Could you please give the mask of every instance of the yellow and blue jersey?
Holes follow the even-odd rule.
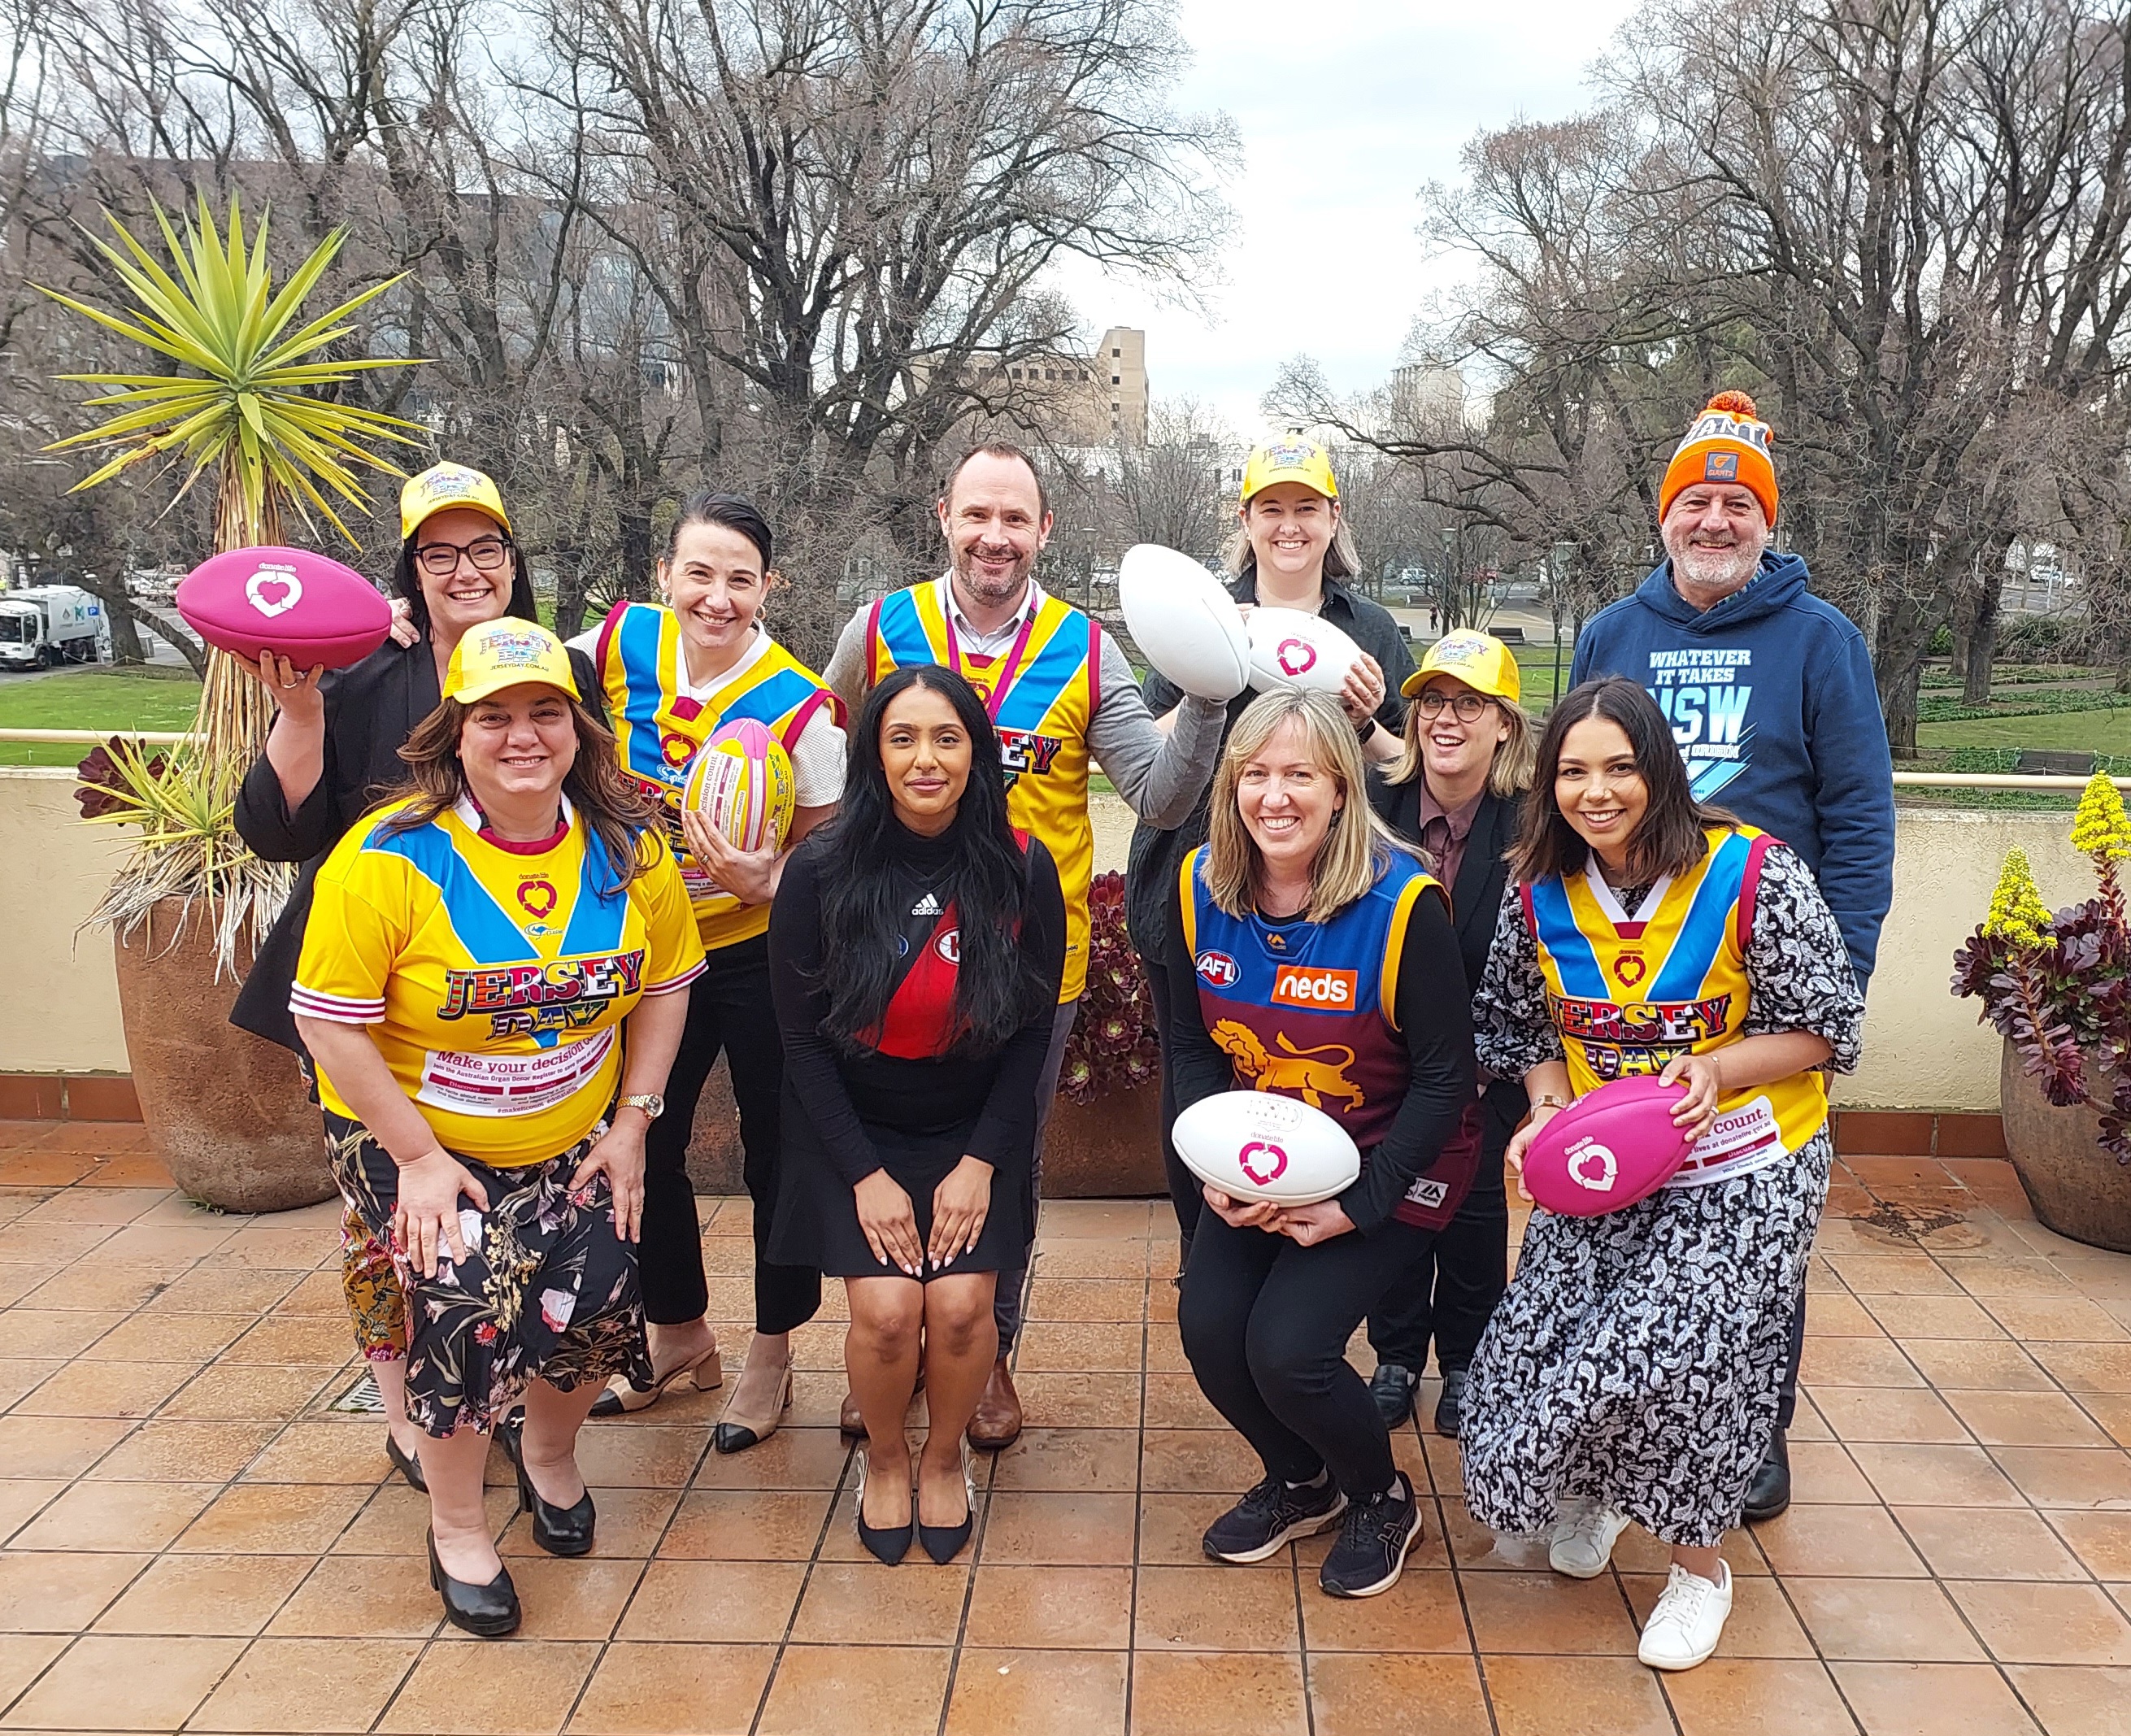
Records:
[[[402,801],[378,810],[350,830],[320,867],[290,1005],[295,1014],[367,1026],[389,1069],[447,1149],[500,1168],[545,1161],[589,1134],[611,1101],[621,1072],[621,1024],[643,996],[679,990],[703,970],[704,954],[677,865],[664,853],[624,890],[614,890],[605,854],[566,805],[564,828],[544,846],[510,845],[482,834],[480,814],[467,803],[404,832],[385,824],[409,805]],[[321,1068],[320,1099],[329,1111],[360,1120]]]
[[[865,635],[868,686],[875,685],[898,668],[923,663],[951,668],[968,680],[983,700],[999,735],[1012,824],[1042,840],[1056,863],[1066,909],[1067,938],[1061,1002],[1078,999],[1085,985],[1089,929],[1089,893],[1093,874],[1094,834],[1087,806],[1090,760],[1086,734],[1099,702],[1100,629],[1084,611],[1046,595],[1024,619],[1013,646],[1002,657],[979,656],[960,645],[945,605],[943,582],[932,581],[893,593],[872,606]]]
[[[1573,1091],[1579,1096],[1619,1077],[1656,1074],[1675,1056],[1717,1050],[1741,1036],[1751,994],[1746,961],[1763,858],[1774,839],[1750,827],[1710,829],[1706,854],[1690,871],[1658,883],[1634,915],[1625,914],[1591,872],[1525,885],[1521,894],[1547,988],[1549,1014],[1562,1038]],[[1716,1123],[1669,1186],[1696,1186],[1727,1178],[1799,1149],[1826,1122],[1828,1101],[1823,1075],[1815,1071],[1724,1095]]]
[[[662,803],[671,851],[681,869],[706,947],[713,950],[767,933],[771,907],[746,904],[721,889],[689,851],[678,820],[687,770],[699,747],[724,723],[748,719],[760,722],[789,754],[816,710],[826,704],[835,717],[841,708],[821,679],[773,640],[726,684],[702,702],[682,692],[682,652],[678,621],[668,607],[626,601],[614,607],[600,631],[592,658],[603,689],[623,770]]]

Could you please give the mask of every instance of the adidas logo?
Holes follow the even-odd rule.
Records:
[[[932,892],[927,890],[912,908],[910,914],[912,917],[936,917],[943,914],[943,908]]]

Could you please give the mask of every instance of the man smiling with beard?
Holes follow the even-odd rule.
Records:
[[[1037,1134],[1026,1219],[1033,1231],[1040,1186],[1042,1132],[1086,976],[1094,838],[1087,803],[1090,766],[1099,765],[1139,818],[1173,827],[1191,812],[1217,761],[1227,710],[1220,703],[1185,697],[1165,733],[1150,715],[1126,658],[1086,613],[1046,592],[1032,575],[1053,525],[1042,480],[1027,453],[1001,441],[973,448],[947,473],[936,510],[951,559],[949,573],[862,607],[844,630],[824,678],[855,712],[868,690],[897,668],[924,662],[951,668],[975,687],[997,730],[1008,780],[1008,813],[1013,827],[1042,841],[1056,865],[1066,909],[1066,945],[1058,1013],[1037,1091]],[[998,1358],[967,1434],[971,1445],[993,1450],[1009,1445],[1022,1428],[1022,1408],[1009,1372],[1026,1275],[1026,1249],[1020,1268],[999,1271],[995,1302]],[[842,1419],[846,1433],[858,1433],[863,1424],[848,1396]]]
[[[1891,764],[1868,650],[1858,628],[1833,605],[1811,593],[1806,561],[1768,548],[1779,503],[1771,429],[1746,393],[1719,392],[1697,418],[1668,466],[1659,492],[1660,531],[1667,557],[1632,595],[1598,612],[1577,639],[1571,683],[1610,674],[1627,676],[1648,689],[1669,720],[1698,800],[1720,804],[1785,842],[1810,867],[1841,929],[1860,992],[1866,987],[1891,894],[1894,842]],[[1792,1350],[1769,1454],[1748,1493],[1744,1516],[1758,1522],[1783,1513],[1791,1499],[1785,1431],[1793,1415],[1805,1315],[1803,1294],[1795,1302]]]

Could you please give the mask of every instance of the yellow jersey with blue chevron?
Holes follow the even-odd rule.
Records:
[[[1253,914],[1232,916],[1214,902],[1205,881],[1206,846],[1189,853],[1179,867],[1180,914],[1195,970],[1200,1014],[1209,1037],[1230,1059],[1235,1087],[1295,1097],[1337,1120],[1365,1157],[1382,1141],[1402,1105],[1412,1077],[1409,1051],[1399,1029],[1396,991],[1409,925],[1419,899],[1431,892],[1448,906],[1448,894],[1416,858],[1395,851],[1370,890],[1325,922],[1269,923]],[[1395,1218],[1424,1227],[1443,1229],[1462,1205],[1477,1169],[1479,1125],[1476,1105],[1438,1159],[1393,1210]]]
[[[1713,1052],[1742,1036],[1752,991],[1746,963],[1763,858],[1774,839],[1750,827],[1710,829],[1706,855],[1688,873],[1659,880],[1632,914],[1624,911],[1593,863],[1583,874],[1526,885],[1520,890],[1547,989],[1549,1014],[1563,1040],[1573,1090],[1579,1096],[1619,1077],[1657,1074],[1677,1055]],[[1721,1097],[1715,1124],[1667,1187],[1707,1186],[1765,1166],[1799,1149],[1827,1122],[1827,1097],[1823,1074],[1812,1070],[1771,1084],[1743,1088]]]
[[[530,846],[494,839],[470,802],[402,831],[390,823],[411,804],[404,801],[382,808],[352,828],[320,866],[290,1005],[298,1015],[366,1026],[388,1067],[446,1149],[500,1168],[544,1161],[587,1136],[606,1110],[620,1077],[622,1021],[643,996],[682,990],[704,968],[704,953],[678,867],[668,854],[618,892],[601,848],[587,846],[588,829],[565,804],[563,825],[552,840]],[[318,1083],[325,1109],[359,1120],[323,1068]]]
[[[706,947],[713,950],[767,933],[771,906],[747,904],[722,889],[687,848],[679,819],[687,770],[698,748],[724,723],[745,718],[761,722],[789,754],[816,710],[826,703],[836,716],[839,703],[818,676],[772,640],[727,683],[701,702],[684,691],[679,621],[668,607],[626,601],[614,607],[599,633],[593,659],[603,688],[623,770],[661,803],[670,847],[682,875]]]
[[[1093,874],[1094,835],[1087,807],[1090,758],[1085,735],[1099,701],[1100,628],[1083,611],[1045,593],[1024,616],[1013,647],[1001,657],[979,656],[961,645],[952,626],[944,578],[891,593],[872,606],[865,632],[868,686],[874,685],[898,667],[926,663],[948,667],[968,679],[985,704],[999,736],[1012,824],[1042,841],[1056,864],[1066,909],[1068,935],[1060,1001],[1076,1000],[1085,986],[1089,930],[1089,892]]]

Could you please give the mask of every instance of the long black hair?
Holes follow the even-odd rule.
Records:
[[[819,868],[823,957],[835,962],[827,975],[826,1034],[851,1052],[864,1048],[864,1035],[880,1023],[899,976],[898,947],[907,912],[889,864],[903,829],[886,779],[879,746],[884,714],[897,697],[915,687],[938,693],[952,706],[971,743],[971,770],[949,835],[955,843],[953,873],[941,893],[956,905],[960,938],[955,995],[956,1052],[981,1054],[996,1050],[1032,1016],[1042,996],[1043,979],[1018,938],[1027,879],[1027,858],[1008,818],[1005,781],[997,734],[977,694],[960,674],[936,665],[916,664],[895,670],[869,693],[850,738],[846,776],[839,812],[822,830],[824,858]]]
[[[1638,882],[1686,872],[1707,851],[1707,830],[1741,823],[1730,811],[1696,801],[1669,725],[1653,698],[1635,681],[1616,674],[1585,681],[1561,698],[1545,722],[1537,749],[1535,780],[1525,798],[1522,823],[1511,863],[1517,877],[1528,882],[1583,872],[1590,847],[1560,812],[1555,785],[1564,743],[1570,728],[1594,717],[1614,722],[1626,734],[1646,793],[1647,808],[1626,846],[1631,872]]]

